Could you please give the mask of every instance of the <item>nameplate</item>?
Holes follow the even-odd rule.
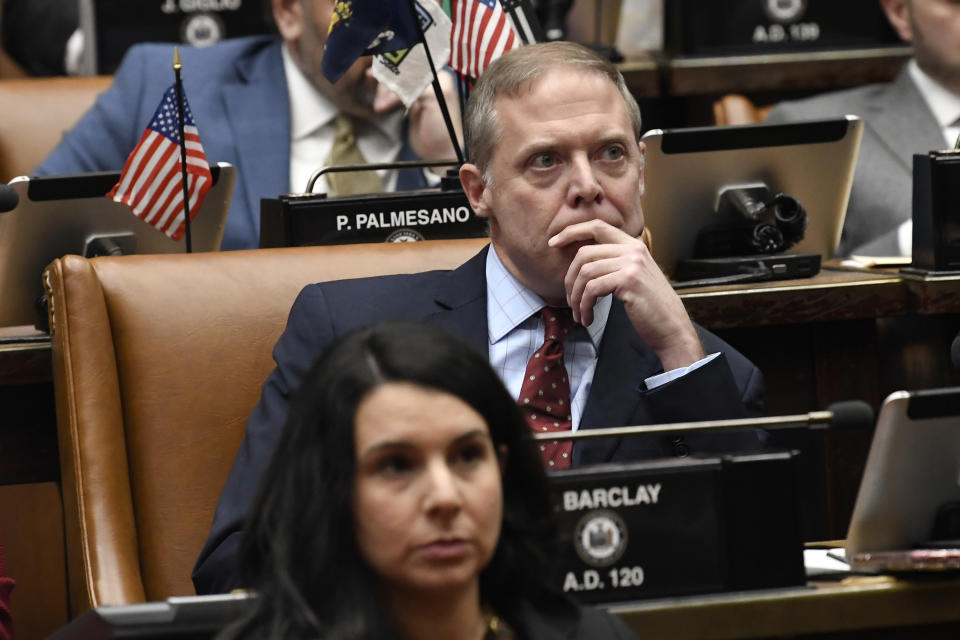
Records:
[[[487,236],[487,222],[474,214],[464,193],[460,189],[447,191],[430,190],[336,198],[328,198],[322,195],[283,195],[277,198],[261,200],[261,247],[305,246],[370,242],[399,242],[459,238],[483,237]]]
[[[586,603],[605,603],[687,593],[718,591],[723,587],[720,500],[719,494],[721,466],[719,459],[683,460],[554,471],[549,477],[556,505],[562,545],[555,578],[563,591]]]
[[[665,4],[665,47],[674,55],[758,54],[779,52],[897,45],[901,42],[890,26],[876,0],[763,0],[671,0]]]
[[[680,458],[620,465],[608,464],[549,473],[559,529],[560,545],[553,578],[558,588],[585,603],[594,604],[709,592],[800,586],[805,580],[800,532],[796,453],[787,451],[699,458]]]
[[[153,2],[132,2],[128,0],[81,0],[80,27],[86,38],[87,49],[83,52],[85,72],[109,75],[115,71],[127,49],[134,44],[142,42],[172,42],[201,47],[210,45],[225,39],[271,32],[272,23],[259,2],[248,0],[160,0]],[[199,121],[201,131],[205,123]]]

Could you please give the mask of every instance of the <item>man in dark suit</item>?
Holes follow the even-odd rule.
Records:
[[[864,131],[838,255],[910,255],[912,234],[912,154],[952,147],[960,130],[956,123],[960,113],[960,4],[946,0],[880,0],[887,17],[902,39],[913,44],[915,56],[891,82],[824,94],[808,99],[778,104],[769,115],[766,122],[773,123],[833,117],[854,114],[864,119]]]
[[[456,270],[324,283],[306,287],[293,305],[285,332],[273,350],[277,366],[266,382],[218,505],[213,528],[193,574],[198,593],[215,592],[235,586],[233,570],[243,517],[284,422],[289,397],[317,356],[337,337],[354,328],[389,319],[416,320],[434,324],[461,336],[486,355],[516,398],[528,376],[525,368],[544,340],[543,307],[569,307],[577,324],[563,341],[563,360],[570,386],[568,421],[576,429],[707,419],[741,417],[761,411],[762,377],[756,367],[719,338],[695,326],[642,240],[643,165],[639,109],[618,71],[607,61],[579,45],[557,42],[523,47],[500,58],[482,75],[466,108],[465,133],[472,161],[461,168],[461,180],[474,211],[490,221],[491,245]],[[718,436],[638,437],[581,441],[572,449],[572,465],[759,448],[758,433],[747,431]]]
[[[225,161],[237,166],[237,177],[222,245],[225,250],[259,247],[260,199],[303,190],[312,171],[323,166],[332,148],[338,114],[351,117],[359,151],[368,162],[411,159],[440,160],[456,156],[432,91],[427,91],[404,118],[398,98],[372,78],[370,57],[360,59],[333,85],[321,74],[321,61],[334,0],[273,0],[273,14],[281,37],[259,36],[229,40],[201,49],[185,47],[181,50],[184,86],[209,162]],[[164,90],[172,83],[173,45],[138,45],[127,52],[112,85],[33,173],[43,175],[94,171],[120,170],[152,117]],[[384,190],[426,188],[429,177],[421,171],[382,172]],[[441,74],[450,103],[455,103],[456,92],[449,74]],[[460,109],[450,109],[455,117]]]

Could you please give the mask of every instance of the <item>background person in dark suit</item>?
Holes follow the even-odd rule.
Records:
[[[304,190],[311,172],[324,165],[333,145],[337,115],[343,113],[351,117],[359,151],[368,162],[408,159],[443,160],[455,155],[432,90],[424,93],[405,118],[398,98],[372,77],[369,56],[360,59],[333,85],[320,72],[327,31],[335,0],[273,0],[274,17],[281,37],[258,36],[228,40],[202,49],[182,47],[184,88],[210,163],[224,161],[237,166],[237,177],[222,245],[224,249],[256,248],[259,244],[260,199]],[[35,175],[120,170],[150,120],[165,89],[173,82],[172,45],[138,45],[128,50],[111,86],[37,169]],[[422,171],[407,171],[398,176],[395,172],[382,172],[383,188],[388,191],[427,187],[428,178]],[[450,74],[441,74],[453,117],[458,117],[456,94]]]
[[[892,82],[824,94],[807,99],[779,104],[770,112],[767,122],[772,123],[824,118],[855,114],[864,120],[864,131],[838,255],[910,255],[912,247],[912,154],[953,147],[960,129],[957,121],[960,116],[960,4],[946,0],[879,0],[888,18],[902,40],[914,44],[914,57]]]
[[[550,552],[556,545],[551,503],[540,460],[527,436],[529,432],[521,412],[483,356],[452,335],[422,324],[386,323],[351,333],[335,342],[308,374],[291,404],[290,415],[251,512],[241,553],[242,583],[259,594],[246,617],[219,638],[377,638],[494,640],[498,638],[624,640],[635,637],[618,618],[594,609],[583,608],[562,595],[551,579]]]
[[[568,42],[525,46],[501,57],[481,76],[467,105],[465,132],[473,162],[461,168],[461,181],[476,213],[490,220],[491,245],[456,270],[324,283],[306,287],[295,302],[285,331],[274,350],[277,367],[268,378],[219,502],[211,533],[194,570],[194,581],[199,593],[227,590],[234,585],[235,554],[243,519],[286,417],[288,400],[313,362],[343,332],[389,319],[419,320],[449,330],[486,355],[514,397],[519,397],[528,362],[544,339],[543,307],[570,307],[578,324],[565,339],[563,361],[570,379],[569,418],[574,429],[747,416],[761,411],[762,376],[756,367],[719,338],[693,325],[680,301],[641,240],[643,175],[639,109],[615,66],[583,47]],[[636,460],[698,452],[756,449],[760,444],[756,432],[750,431],[719,436],[643,437],[581,442],[572,447],[572,464]]]

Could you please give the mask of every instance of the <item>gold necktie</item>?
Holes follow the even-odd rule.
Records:
[[[357,145],[353,127],[353,120],[348,116],[342,113],[336,117],[335,124],[336,129],[333,146],[324,166],[336,166],[352,164],[367,164]],[[334,172],[325,174],[332,195],[342,196],[369,193],[379,193],[383,191],[383,183],[376,171],[348,171],[346,172]]]

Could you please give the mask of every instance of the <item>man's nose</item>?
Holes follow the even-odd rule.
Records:
[[[602,187],[596,176],[595,169],[586,154],[574,156],[571,161],[568,189],[568,204],[575,207],[591,203],[598,203],[602,201],[603,193]]]

